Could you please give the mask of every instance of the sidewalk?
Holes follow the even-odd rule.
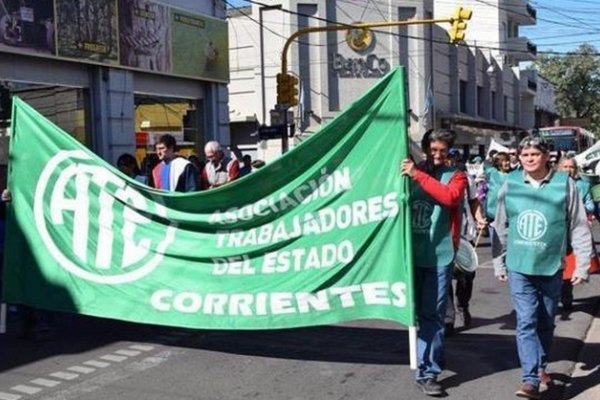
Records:
[[[600,307],[596,309],[595,316],[586,335],[584,343],[575,366],[571,375],[571,380],[565,391],[563,400],[596,400],[600,399]]]

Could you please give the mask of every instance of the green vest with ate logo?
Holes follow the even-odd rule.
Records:
[[[453,261],[455,254],[450,228],[450,213],[426,193],[422,189],[417,183],[412,186],[412,197],[411,216],[413,239],[413,255],[415,267],[436,267],[447,266]],[[447,185],[457,169],[444,167],[436,170],[430,175],[442,183]]]
[[[521,172],[510,174],[507,179],[507,188],[505,200],[508,225],[508,236],[506,262],[507,269],[513,271],[528,275],[542,275],[549,276],[553,275],[561,268],[562,260],[566,253],[567,213],[568,174],[561,172],[554,173],[549,182],[544,183],[541,187],[536,188],[525,182]]]

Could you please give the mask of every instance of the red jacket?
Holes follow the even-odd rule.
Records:
[[[466,174],[462,171],[456,171],[446,186],[442,183],[427,173],[422,166],[418,166],[412,179],[433,199],[437,202],[450,213],[450,226],[453,242],[456,250],[460,239],[461,225],[461,209],[464,199],[465,191],[468,185],[468,179]]]

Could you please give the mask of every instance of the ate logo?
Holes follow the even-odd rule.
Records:
[[[102,167],[94,164],[90,155],[83,151],[73,151],[60,151],[46,164],[37,183],[34,200],[34,215],[37,229],[45,246],[60,266],[74,275],[89,281],[106,284],[117,284],[135,281],[150,273],[162,260],[167,247],[173,242],[177,226],[168,222],[166,207],[148,199],[129,185],[126,181]],[[152,218],[162,222],[153,222]]]
[[[413,202],[411,211],[412,217],[412,225],[413,229],[421,231],[425,230],[429,230],[431,223],[431,219],[433,211],[433,206],[429,203],[422,200],[418,200]]]
[[[548,226],[547,220],[543,214],[536,210],[527,210],[520,213],[517,218],[517,230],[522,239],[529,241],[536,241],[543,237],[547,230]]]

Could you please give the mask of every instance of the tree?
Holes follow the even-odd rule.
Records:
[[[584,43],[576,50],[565,55],[540,55],[534,65],[538,72],[553,84],[556,92],[556,105],[558,113],[563,117],[582,118],[588,118],[591,122],[590,128],[596,132],[600,130],[600,82],[600,58],[596,49],[592,44]]]

